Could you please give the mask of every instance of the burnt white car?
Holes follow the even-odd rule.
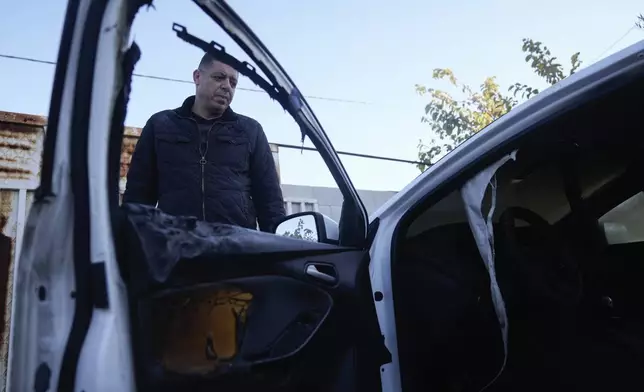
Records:
[[[339,224],[313,211],[287,217],[273,234],[196,221],[193,217],[174,217],[152,207],[118,204],[119,157],[132,72],[142,50],[129,41],[130,27],[139,8],[152,1],[132,0],[69,0],[54,82],[40,185],[26,225],[21,256],[15,268],[7,391],[115,391],[179,390],[272,391],[442,391],[643,390],[644,340],[644,137],[642,115],[644,92],[644,40],[573,75],[511,111],[431,167],[370,217],[325,132],[294,83],[254,33],[224,0],[193,1],[245,51],[255,66],[229,56],[221,45],[190,34],[190,26],[172,25],[178,38],[209,53],[251,79],[290,114],[325,161],[345,199]],[[291,231],[297,222],[313,242],[281,235]]]

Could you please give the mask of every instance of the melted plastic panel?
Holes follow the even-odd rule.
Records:
[[[125,221],[121,229],[120,252],[130,296],[131,317],[139,377],[138,388],[142,390],[193,390],[198,387],[226,389],[228,384],[268,385],[267,377],[272,379],[271,384],[291,383],[302,377],[296,370],[300,365],[312,368],[311,361],[324,345],[332,328],[323,328],[333,308],[334,300],[324,289],[309,281],[304,273],[307,261],[347,249],[284,237],[226,225],[201,222],[193,218],[171,216],[155,208],[141,205],[124,205]],[[332,354],[336,348],[327,346]],[[349,263],[348,268],[357,266]]]
[[[229,256],[250,255],[265,255],[279,253],[316,252],[335,252],[345,250],[336,246],[290,238],[224,224],[217,224],[200,221],[193,217],[180,217],[169,215],[154,207],[140,204],[124,204],[123,209],[138,241],[146,263],[149,277],[158,282],[165,282],[178,262],[183,259],[207,258],[211,261],[222,260]]]
[[[490,278],[490,288],[492,300],[499,323],[503,340],[505,356],[504,362],[497,376],[498,377],[504,369],[508,354],[508,319],[506,307],[496,276],[494,242],[493,218],[496,205],[496,184],[494,180],[497,170],[507,162],[516,159],[516,150],[479,173],[471,179],[462,187],[461,192],[471,230],[480,254],[484,262]],[[486,214],[483,209],[483,201],[489,188],[492,203]]]
[[[247,318],[248,310],[252,302],[253,294],[234,288],[222,289],[201,290],[188,294],[177,292],[150,301],[150,319],[152,347],[158,356],[163,368],[169,371],[182,374],[203,374],[215,371],[221,366],[233,360],[238,352],[238,343],[241,339]]]
[[[261,383],[262,370],[246,374],[251,367],[275,363],[303,352],[328,317],[333,306],[333,301],[330,295],[317,287],[303,283],[291,278],[276,276],[263,276],[238,279],[159,292],[138,301],[138,343],[142,353],[143,367],[146,371],[146,388],[165,390],[176,383],[177,387],[186,381],[191,380],[199,385],[217,386],[219,380],[229,382],[232,377],[244,377],[246,382],[256,381]]]

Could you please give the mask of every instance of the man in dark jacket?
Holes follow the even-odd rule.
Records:
[[[206,54],[193,74],[197,94],[186,99],[180,108],[155,113],[145,125],[131,160],[123,202],[156,205],[163,211],[173,215],[193,216],[209,222],[225,223],[255,229],[259,223],[260,231],[273,231],[276,223],[284,214],[283,200],[274,160],[265,134],[260,124],[253,119],[233,112],[230,107],[238,80],[238,71]]]

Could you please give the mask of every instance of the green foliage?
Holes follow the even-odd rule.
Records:
[[[445,91],[426,87],[421,85],[416,85],[416,90],[419,95],[429,97],[429,102],[425,108],[425,114],[421,121],[428,124],[437,138],[431,140],[431,146],[424,145],[421,139],[419,143],[419,160],[425,164],[417,165],[422,172],[429,166],[432,158],[442,153],[451,151],[454,147],[466,140],[474,133],[510,110],[516,103],[516,99],[504,95],[493,77],[487,78],[479,87],[478,91],[474,91],[470,86],[460,83],[450,69],[434,69],[433,74],[433,79],[448,82],[452,89],[459,91],[465,96],[461,99],[457,99]]]
[[[542,77],[549,85],[553,85],[564,79],[565,77],[573,74],[578,70],[582,63],[579,58],[580,54],[579,51],[570,57],[570,69],[567,76],[562,65],[555,61],[558,59],[552,55],[550,49],[540,42],[536,42],[531,39],[523,39],[523,44],[522,51],[527,53],[525,60],[536,74]],[[539,90],[520,83],[516,83],[510,87],[509,91],[514,93],[515,98],[520,94],[522,99],[528,99],[539,93]]]
[[[529,99],[539,93],[539,89],[520,83],[516,83],[508,88],[509,95],[503,94],[494,77],[487,77],[476,91],[466,84],[460,83],[451,70],[438,68],[433,71],[432,78],[436,81],[447,82],[450,90],[455,90],[461,98],[456,98],[444,90],[429,88],[423,85],[415,85],[416,91],[419,95],[429,97],[429,102],[425,108],[425,114],[420,121],[428,124],[434,136],[427,145],[420,140],[418,146],[419,169],[424,172],[432,163],[434,158],[450,151],[477,132],[509,111],[522,100]],[[576,72],[582,64],[579,58],[579,52],[570,56],[570,70],[566,73],[564,67],[543,43],[525,38],[523,42],[522,50],[526,55],[525,60],[533,71],[549,84],[553,85]]]
[[[436,157],[449,152],[480,130],[509,111],[522,100],[526,100],[538,94],[541,90],[522,83],[515,83],[508,88],[509,96],[504,95],[495,81],[495,77],[488,77],[475,92],[471,87],[459,82],[451,70],[438,68],[433,71],[432,78],[436,81],[448,82],[449,89],[459,91],[461,98],[456,98],[445,91],[420,85],[415,86],[417,94],[430,98],[425,108],[425,114],[420,121],[428,124],[434,136],[427,145],[420,139],[418,146],[418,157],[421,164],[417,165],[421,172],[427,169]],[[536,75],[540,76],[548,85],[554,85],[577,71],[582,64],[579,51],[569,58],[569,69],[567,73],[563,66],[552,53],[550,49],[541,42],[526,38],[523,40],[522,51],[526,54],[525,61]],[[635,26],[644,30],[644,14],[639,14]]]
[[[313,230],[304,227],[304,221],[300,218],[297,225],[296,229],[292,232],[286,231],[284,232],[283,236],[300,239],[310,241],[316,242],[317,240]]]

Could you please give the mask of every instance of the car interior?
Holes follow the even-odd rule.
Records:
[[[533,128],[507,146],[518,151],[515,161],[506,162],[495,174],[496,200],[493,218],[495,273],[505,302],[509,328],[507,359],[505,355],[500,326],[492,304],[489,275],[470,228],[460,189],[473,173],[466,173],[427,198],[400,223],[394,243],[392,274],[403,391],[503,391],[644,390],[644,379],[640,376],[644,363],[644,247],[644,127],[641,114],[644,82],[640,79],[621,86],[611,86],[600,95]],[[488,194],[483,208],[492,206]]]

